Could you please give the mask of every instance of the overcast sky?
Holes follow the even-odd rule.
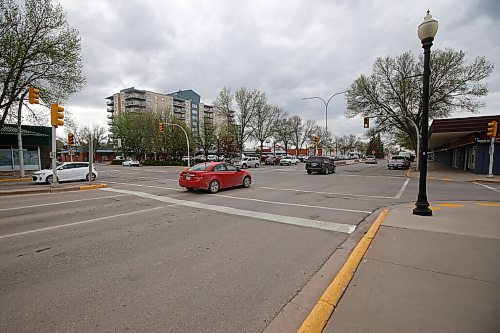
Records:
[[[301,97],[318,96],[326,99],[334,93],[346,90],[360,74],[371,74],[371,68],[377,57],[396,56],[408,50],[418,55],[422,50],[416,31],[428,8],[439,23],[439,29],[432,49],[449,47],[466,52],[470,60],[477,56],[484,56],[497,66],[488,80],[490,92],[479,115],[500,114],[500,0],[457,1],[453,0],[414,1],[296,0],[163,0],[88,0],[84,1],[60,0],[70,25],[80,31],[84,72],[87,82],[83,90],[71,97],[66,106],[75,116],[80,125],[107,124],[106,97],[128,87],[166,93],[184,89],[192,89],[200,95],[203,103],[212,104],[222,87],[257,89],[266,93],[270,103],[304,119],[316,120],[320,126],[325,124],[325,108],[320,100],[301,101]],[[346,104],[344,96],[340,94],[331,101],[328,111],[328,125],[335,135],[352,134],[363,135],[362,119],[346,119],[344,115]]]

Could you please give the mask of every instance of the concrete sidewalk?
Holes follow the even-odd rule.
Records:
[[[324,330],[329,333],[337,332],[500,332],[500,218],[500,202],[461,202],[445,203],[434,203],[432,218],[412,215],[413,204],[405,204],[392,209],[385,219]]]
[[[487,177],[487,175],[477,174],[472,173],[474,172],[461,170],[432,161],[428,161],[428,166],[427,179],[430,180],[456,181],[469,182],[483,182],[500,183],[500,176],[497,175],[491,178]],[[412,168],[407,175],[413,178],[419,178],[419,171],[415,171],[415,163],[413,163]]]

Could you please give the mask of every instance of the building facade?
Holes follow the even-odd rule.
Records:
[[[430,155],[435,161],[461,170],[470,171],[476,174],[488,174],[490,162],[490,154],[491,138],[486,135],[489,122],[494,121],[500,122],[500,115],[494,115],[491,116],[439,119],[434,120],[429,131],[429,151]],[[500,134],[498,131],[494,140],[493,171],[493,175],[500,175]]]
[[[107,102],[108,124],[110,127],[113,119],[122,112],[130,112],[165,111],[180,120],[185,122],[192,132],[196,142],[200,132],[200,124],[206,119],[214,119],[214,109],[212,106],[203,104],[199,95],[191,89],[187,90],[180,90],[176,92],[164,94],[145,90],[141,90],[130,87],[122,90],[106,98]]]

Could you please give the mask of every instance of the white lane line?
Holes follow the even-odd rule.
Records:
[[[323,194],[332,195],[346,196],[357,197],[382,198],[380,199],[395,199],[395,197],[394,196],[390,197],[384,196],[364,195],[358,194],[351,194],[345,193],[329,192],[315,191],[305,190],[291,189],[283,188],[263,187],[257,187],[257,188],[273,190],[286,191],[296,192],[307,193]]]
[[[382,178],[399,179],[404,178],[404,176],[391,176],[373,175],[368,175],[350,174],[342,174],[336,173],[335,177],[357,177],[362,178],[360,177],[367,178]]]
[[[405,182],[402,186],[399,191],[396,195],[395,197],[396,199],[400,199],[406,188],[410,180],[410,178],[407,178]]]
[[[134,195],[159,201],[179,205],[195,208],[220,212],[233,215],[242,216],[281,223],[301,226],[314,228],[350,234],[355,230],[356,226],[352,225],[321,221],[287,216],[251,211],[222,206],[205,204],[192,201],[180,200],[164,196],[159,196],[144,192],[139,192],[124,190],[109,188],[105,188],[101,190],[107,191]]]
[[[0,236],[0,239],[3,239],[23,235],[40,232],[57,229],[83,224],[94,222],[102,220],[130,215],[139,213],[143,213],[149,211],[166,208],[162,206],[163,207],[158,207],[137,211],[109,216],[103,217],[82,221],[71,223],[60,225],[49,227],[37,229],[21,232],[10,234]]]
[[[284,205],[304,207],[310,208],[330,210],[352,212],[356,213],[371,214],[373,211],[368,211],[348,209],[337,208],[331,207],[310,205],[289,203],[272,201],[243,197],[230,196],[219,194],[213,194],[212,196],[222,197],[231,199],[251,201],[267,203],[280,205]],[[185,189],[154,186],[143,185],[139,184],[133,184],[113,182],[111,183],[117,184],[128,185],[132,185],[140,187],[146,187],[151,188],[172,190],[185,192]],[[107,182],[110,183],[112,182]]]
[[[367,214],[371,214],[372,212],[371,211],[367,211],[348,209],[337,208],[331,207],[319,206],[311,205],[299,204],[280,202],[257,199],[242,197],[229,196],[225,195],[215,194],[215,196],[220,197],[221,197],[240,200],[251,201],[281,205],[295,206],[302,207],[320,209],[330,210],[341,211],[359,213]]]
[[[472,182],[475,184],[486,188],[496,192],[499,193],[500,193],[500,191],[495,188],[491,187],[487,185],[475,182]]]
[[[18,207],[6,208],[0,209],[0,211],[4,211],[15,210],[30,208],[48,206],[52,205],[63,204],[79,202],[92,200],[96,200],[112,198],[113,198],[125,196],[128,194],[120,194],[122,195],[117,195],[101,197],[92,198],[84,199],[72,200],[66,201],[54,202],[43,204],[31,205]]]

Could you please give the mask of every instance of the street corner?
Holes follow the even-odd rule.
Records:
[[[338,304],[341,298],[355,274],[358,267],[376,235],[380,227],[392,210],[385,208],[378,216],[369,229],[355,247],[338,273],[316,303],[307,317],[302,324],[298,331],[303,333],[322,332],[328,321]]]

